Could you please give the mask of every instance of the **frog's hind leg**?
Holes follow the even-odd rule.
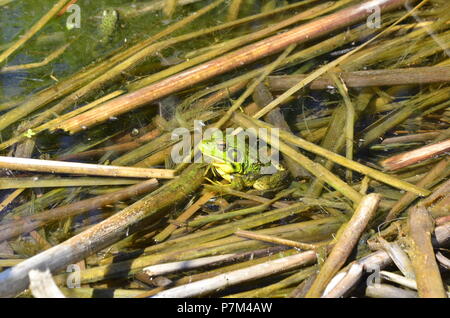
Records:
[[[254,188],[258,190],[268,190],[276,188],[285,186],[289,183],[290,179],[290,175],[288,171],[286,170],[281,170],[271,175],[267,175],[263,176],[257,179],[253,185]]]

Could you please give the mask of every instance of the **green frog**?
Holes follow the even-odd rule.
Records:
[[[224,179],[231,183],[232,188],[237,189],[242,189],[246,187],[252,187],[258,190],[269,190],[285,186],[289,180],[289,172],[281,165],[265,160],[258,159],[257,151],[250,151],[248,142],[240,138],[235,138],[231,137],[231,142],[226,140],[223,136],[221,131],[217,131],[208,139],[203,139],[198,146],[203,155],[211,158],[211,163],[214,172],[216,172]],[[271,170],[276,172],[272,174],[261,174],[263,168],[272,168]]]
[[[101,21],[99,27],[100,38],[100,42],[104,44],[109,42],[118,25],[119,21],[119,15],[117,10],[111,9],[105,9],[102,13]]]

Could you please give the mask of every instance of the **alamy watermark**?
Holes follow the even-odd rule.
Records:
[[[75,28],[81,28],[81,10],[80,6],[76,4],[73,4],[68,7],[66,12],[70,13],[66,21],[66,26],[68,30],[71,30]]]
[[[70,288],[80,288],[81,284],[81,269],[79,265],[77,264],[70,264],[67,266],[66,273],[70,273],[67,278],[66,283],[67,287]]]
[[[366,11],[371,14],[367,17],[366,24],[369,29],[380,29],[381,27],[381,8],[378,6],[373,6],[375,7],[366,10]]]

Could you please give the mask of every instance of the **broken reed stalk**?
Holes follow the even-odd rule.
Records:
[[[183,261],[167,263],[153,265],[143,268],[144,273],[150,276],[155,276],[164,275],[180,271],[186,271],[209,265],[211,265],[215,263],[224,262],[231,259],[234,261],[238,259],[239,254],[227,254],[216,256],[205,257],[191,260],[189,262]]]
[[[57,14],[57,16],[60,16],[66,13],[68,8],[73,4],[74,4],[79,0],[70,0]]]
[[[46,65],[52,61],[60,56],[71,44],[72,43],[67,43],[50,54],[46,57],[40,62],[25,64],[20,65],[6,66],[0,69],[0,73],[5,73],[31,69],[41,67]]]
[[[206,203],[217,194],[213,192],[207,192],[201,196],[198,200],[183,212],[175,221],[177,224],[181,224],[186,221]],[[171,235],[173,231],[174,231],[179,227],[174,224],[170,224],[156,236],[152,239],[157,243],[162,242]]]
[[[117,116],[139,107],[157,99],[213,77],[227,72],[284,49],[291,44],[302,43],[316,38],[320,36],[360,21],[368,16],[370,11],[375,10],[387,11],[396,8],[405,3],[405,0],[371,0],[323,17],[285,32],[260,41],[190,69],[128,94],[124,95],[106,103],[94,111],[89,111],[67,121],[64,126],[65,130],[71,133],[76,133],[84,127],[90,127],[105,121],[111,116]]]
[[[264,204],[269,204],[273,201],[274,202],[272,206],[278,208],[283,208],[291,206],[288,203],[280,201],[281,202],[275,202],[277,200],[271,200],[267,198],[265,198],[261,196],[254,195],[232,189],[231,187],[215,185],[206,184],[204,188],[208,189],[217,193],[225,193],[233,196],[240,197],[246,199]]]
[[[426,196],[430,194],[430,191],[404,181],[400,179],[377,170],[363,165],[355,161],[346,158],[333,152],[316,145],[285,131],[281,130],[279,132],[280,138],[287,142],[295,145],[305,150],[325,158],[338,164],[368,176],[376,180],[387,184],[393,187],[414,193],[420,196]],[[247,127],[253,127],[274,129],[274,127],[262,121],[254,119],[243,114],[235,113],[233,119],[239,124],[244,125]]]
[[[397,242],[389,242],[380,236],[377,239],[381,245],[383,250],[387,252],[394,263],[406,278],[416,279],[411,261],[406,253]]]
[[[16,266],[0,273],[0,297],[14,296],[28,287],[28,272],[32,269],[42,269],[49,268],[52,273],[68,265],[76,262],[116,242],[125,237],[131,226],[135,225],[144,219],[149,217],[156,218],[164,208],[184,199],[202,184],[205,168],[201,165],[193,165],[189,167],[176,179],[170,181],[157,190],[98,224],[60,244],[53,247],[28,259]]]
[[[440,252],[439,252],[437,253],[436,254],[436,258],[439,262],[441,266],[447,270],[450,270],[450,259],[449,259],[446,257]],[[450,297],[450,292],[448,292],[447,293]]]
[[[0,212],[5,208],[16,198],[25,190],[23,189],[17,189],[6,197],[0,204]]]
[[[304,250],[312,250],[316,249],[319,245],[298,242],[290,240],[280,238],[268,235],[259,234],[249,231],[241,230],[237,230],[234,234],[240,237],[266,242],[274,244],[283,245]]]
[[[126,185],[139,183],[141,180],[134,178],[132,179],[126,178],[86,177],[56,178],[38,178],[34,177],[26,178],[14,178],[11,177],[7,178],[0,178],[0,189],[22,189],[26,188],[69,187],[95,186],[106,185],[112,186],[113,185]]]
[[[425,207],[419,205],[410,211],[408,221],[409,231],[409,235],[411,239],[411,258],[416,279],[419,296],[422,298],[447,298],[447,296],[439,270],[431,240],[431,235],[434,228],[433,219]]]
[[[381,195],[373,193],[363,197],[348,223],[343,225],[342,230],[330,254],[321,268],[319,273],[307,294],[306,295],[307,298],[316,298],[321,297],[323,292],[333,276],[337,273],[344,264],[357,242],[375,213],[381,199]]]
[[[338,77],[335,73],[331,72],[329,74],[335,85],[343,98],[346,109],[345,127],[344,129],[345,133],[346,155],[346,159],[353,160],[354,129],[355,121],[355,108],[351,100],[346,86],[342,79]],[[352,182],[352,172],[349,168],[346,172],[346,178],[348,182]]]
[[[227,21],[232,21],[236,19],[237,19],[240,9],[242,2],[242,0],[232,0],[228,8],[227,17]]]
[[[415,291],[407,290],[387,284],[374,284],[372,285],[368,285],[364,294],[368,297],[375,298],[417,298],[418,296]]]
[[[58,207],[53,209],[40,212],[31,216],[20,218],[3,225],[0,222],[0,242],[29,232],[46,224],[86,212],[123,200],[146,193],[150,192],[156,188],[158,184],[157,179],[151,179],[140,183],[120,190],[70,204]]]
[[[137,296],[142,293],[142,289],[128,289],[106,288],[96,288],[80,287],[78,288],[60,288],[61,292],[68,298],[132,298]]]
[[[434,184],[435,184],[436,180],[442,179],[448,176],[449,172],[448,169],[450,166],[450,158],[445,158],[439,162],[427,173],[425,177],[420,180],[417,184],[417,186],[427,189]],[[414,193],[408,192],[403,195],[390,210],[386,218],[386,222],[390,222],[400,214],[408,205],[414,201],[417,197]]]
[[[151,297],[154,298],[176,298],[191,297],[203,295],[241,283],[269,276],[278,273],[283,272],[305,265],[313,263],[316,259],[316,253],[311,251],[301,253],[270,261],[234,271],[226,273],[207,279],[202,280],[163,291]]]
[[[12,45],[2,53],[0,55],[0,64],[3,64],[3,62],[25,43],[44,27],[62,8],[67,4],[69,0],[59,0],[47,13],[22,36]]]
[[[417,285],[414,277],[412,278],[408,278],[398,274],[393,273],[386,271],[380,271],[380,276],[383,280],[387,280],[403,286],[408,288],[417,290]]]
[[[67,162],[62,161],[46,160],[37,159],[19,158],[0,156],[0,168],[15,170],[41,172],[56,173],[79,174],[117,177],[140,178],[154,178],[171,179],[175,178],[174,170],[166,169],[139,168],[131,167],[114,166],[90,164]]]
[[[350,287],[355,285],[358,280],[362,277],[363,271],[363,266],[357,263],[353,263],[345,273],[343,273],[344,275],[338,283],[330,290],[328,290],[329,286],[327,288],[324,292],[323,298],[339,298],[344,296],[346,292]],[[331,285],[332,283],[328,284]]]
[[[386,138],[381,143],[381,145],[394,144],[406,143],[423,142],[433,140],[438,137],[439,137],[442,131],[434,131],[436,132],[431,132],[415,134],[410,134],[402,136]]]
[[[226,212],[219,214],[210,215],[199,217],[191,221],[185,222],[185,226],[188,228],[195,228],[209,223],[221,221],[236,217],[243,216],[250,214],[254,214],[263,212],[267,210],[273,202],[267,203],[252,207]]]
[[[169,18],[171,18],[174,13],[176,9],[178,0],[165,0],[165,3],[163,7],[163,13]]]
[[[357,88],[368,87],[390,86],[397,85],[415,85],[437,83],[443,83],[450,82],[450,66],[433,66],[431,67],[424,67],[397,69],[373,70],[346,72],[338,72],[337,74],[344,82],[347,87]],[[289,75],[269,76],[267,79],[267,84],[271,91],[285,91],[292,87],[299,82],[305,79],[307,75],[297,74],[295,75]],[[311,82],[309,88],[313,90],[321,90],[334,86],[333,80],[328,79],[326,75],[323,75]]]
[[[362,141],[360,148],[366,147],[389,131],[402,123],[413,114],[428,108],[435,104],[439,104],[439,108],[447,108],[450,104],[448,100],[450,93],[450,88],[444,86],[442,89],[436,90],[431,93],[421,93],[414,97],[407,100],[392,104],[396,110],[382,117],[361,132],[362,136],[360,138]]]
[[[228,295],[223,298],[267,298],[274,297],[274,293],[284,288],[292,286],[298,284],[306,279],[312,275],[314,275],[317,270],[317,265],[309,266],[310,267],[303,268],[297,272],[278,282],[264,287],[258,288],[248,291],[235,294]]]
[[[406,167],[419,162],[436,156],[450,151],[450,139],[448,139],[443,141],[422,147],[418,148],[414,150],[403,153],[396,155],[384,160],[380,164],[387,170],[395,170]]]
[[[369,269],[377,268],[382,269],[393,264],[390,254],[383,250],[379,250],[381,251],[374,252],[364,257],[355,263],[361,265],[364,270],[368,273],[372,271]],[[447,223],[435,228],[434,234],[436,238],[436,246],[442,247],[450,243],[450,223]],[[357,284],[363,276],[361,274],[358,279],[358,276],[353,282],[353,284],[347,284],[341,287],[339,282],[335,288],[339,288],[341,294],[345,294]]]
[[[137,147],[142,146],[143,143],[148,142],[158,137],[161,133],[160,129],[155,129],[133,140],[129,141],[121,142],[121,140],[117,141],[120,143],[110,146],[89,150],[82,152],[63,155],[56,158],[58,160],[65,161],[78,160],[83,159],[87,157],[94,157],[102,155],[110,151],[121,152],[137,148]],[[146,167],[153,165],[148,164]]]
[[[63,294],[59,289],[55,283],[50,272],[47,270],[33,270],[35,269],[29,271],[29,281],[30,279],[29,289],[34,298],[66,298]]]
[[[383,280],[387,280],[410,289],[417,290],[417,284],[414,278],[407,278],[401,275],[386,271],[380,271],[380,276]],[[450,292],[447,292],[447,296],[450,297]],[[440,253],[436,254],[436,258],[438,258],[438,255]],[[417,292],[416,294],[416,298],[418,296]]]

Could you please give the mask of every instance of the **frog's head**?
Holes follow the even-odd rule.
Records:
[[[119,16],[118,11],[114,9],[104,9],[102,12],[102,18],[105,19],[113,20],[114,22],[118,20]]]
[[[240,172],[242,166],[242,162],[246,159],[243,157],[245,153],[245,147],[239,147],[239,144],[235,142],[227,142],[225,136],[220,130],[215,130],[211,137],[202,140],[199,145],[199,149],[202,153],[204,155],[212,159],[212,164],[218,169],[225,173],[233,173]]]

